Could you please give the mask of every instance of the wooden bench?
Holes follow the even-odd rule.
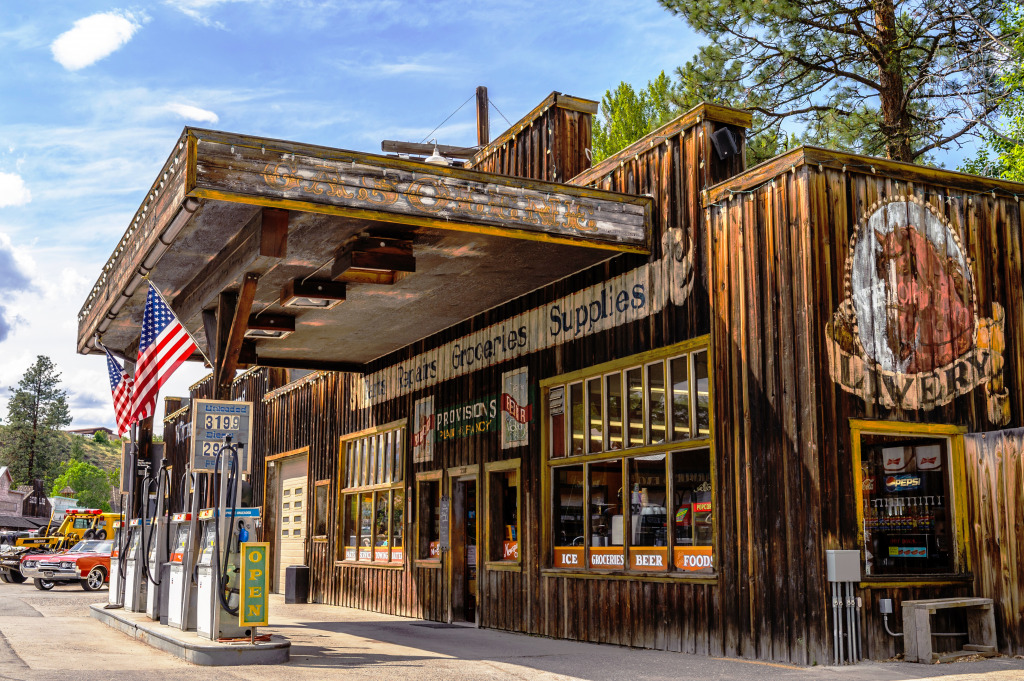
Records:
[[[997,648],[995,623],[992,598],[946,598],[937,599],[902,601],[902,610],[905,653],[905,661],[928,663],[945,662],[969,655],[995,656]],[[931,630],[931,617],[940,609],[965,608],[967,617],[967,643],[958,651],[942,653],[933,652],[933,634]]]

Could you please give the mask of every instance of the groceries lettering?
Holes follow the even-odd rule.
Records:
[[[521,325],[518,329],[510,330],[506,332],[504,328],[492,338],[481,341],[473,345],[463,345],[456,343],[452,349],[451,364],[453,370],[480,364],[489,365],[491,359],[517,349],[525,349],[528,341],[526,327]]]

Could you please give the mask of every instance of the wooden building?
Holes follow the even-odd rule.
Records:
[[[831,662],[836,650],[824,563],[828,549],[860,550],[863,644],[866,657],[887,658],[898,648],[879,621],[877,599],[987,594],[998,602],[1001,650],[1024,653],[1020,536],[1021,426],[1021,264],[1019,185],[804,147],[745,171],[746,112],[703,104],[593,168],[588,159],[592,103],[555,93],[459,169],[188,128],[80,315],[80,352],[94,352],[93,334],[133,357],[142,307],[141,275],[147,272],[214,360],[213,374],[194,386],[191,397],[248,400],[255,406],[250,479],[271,548],[277,590],[288,563],[311,566],[313,601],[569,639],[807,664]],[[176,481],[188,460],[190,407],[170,402],[163,430]]]

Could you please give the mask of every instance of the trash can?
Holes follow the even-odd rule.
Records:
[[[309,583],[309,567],[305,565],[291,565],[286,568],[285,573],[285,604],[307,603],[308,599]]]

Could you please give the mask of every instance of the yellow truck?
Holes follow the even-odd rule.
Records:
[[[122,519],[120,514],[107,512],[97,509],[71,509],[66,512],[62,520],[52,517],[47,526],[34,535],[20,536],[11,544],[0,546],[0,581],[18,583],[24,582],[25,578],[20,571],[20,561],[23,556],[35,553],[53,552],[70,548],[83,539],[99,539],[114,538],[114,521]]]

